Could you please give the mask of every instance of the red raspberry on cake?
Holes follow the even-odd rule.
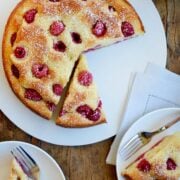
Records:
[[[35,9],[32,9],[28,10],[26,13],[25,11],[24,18],[27,23],[31,23],[34,22],[35,16],[37,12],[37,10]]]
[[[64,22],[58,21],[56,21],[52,23],[50,27],[50,33],[55,36],[58,36],[59,35],[64,31],[65,27],[63,23]]]
[[[138,180],[142,179],[147,180],[161,179],[178,180],[180,177],[180,132],[176,132],[175,134],[167,136],[149,150],[146,152],[141,156],[134,162],[123,171],[122,174],[125,178],[126,179]]]
[[[96,86],[93,77],[88,68],[86,60],[84,56],[81,56],[74,74],[70,84],[70,86],[68,91],[67,96],[63,105],[63,111],[60,112],[56,122],[56,124],[66,127],[84,127],[91,126],[102,123],[106,122],[104,113],[102,107],[102,103],[98,95]]]

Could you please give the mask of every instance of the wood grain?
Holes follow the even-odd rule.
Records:
[[[18,140],[28,142],[36,145],[40,147],[49,153],[58,163],[61,167],[67,179],[68,180],[112,180],[116,179],[115,167],[108,165],[106,165],[105,160],[111,144],[114,138],[96,144],[87,146],[79,147],[67,147],[52,145],[38,140],[28,135],[11,123],[5,115],[0,111],[0,141],[13,140]],[[180,12],[180,0],[154,0],[155,5],[159,11],[161,17],[166,31],[167,43],[168,50],[167,67],[172,71],[180,74]]]
[[[158,1],[160,0],[154,0],[154,2],[159,12],[164,25],[164,27],[166,31],[167,43],[168,53],[167,64],[167,68],[176,73],[180,74],[180,1],[178,0],[164,0]]]

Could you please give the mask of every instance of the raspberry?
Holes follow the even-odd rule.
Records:
[[[149,172],[151,168],[151,166],[149,162],[145,159],[143,159],[138,163],[137,167],[140,171],[145,172]]]
[[[66,50],[66,45],[61,41],[59,41],[55,43],[54,44],[53,46],[54,50],[61,52],[65,52]]]
[[[83,106],[79,106],[76,110],[78,113],[87,118],[88,118],[89,114],[93,113],[92,112],[92,109],[87,105],[81,105]]]
[[[87,118],[92,121],[97,121],[100,117],[101,112],[100,111],[97,107],[97,109],[93,111],[89,106],[85,104],[86,105],[79,106],[76,110],[77,112],[86,118]]]
[[[11,68],[12,73],[18,80],[19,76],[19,71],[15,65],[12,65]]]
[[[64,31],[65,27],[63,23],[59,21],[56,21],[52,23],[50,27],[50,33],[55,36],[58,36],[59,35]]]
[[[32,71],[33,75],[37,78],[41,78],[47,76],[48,74],[48,66],[45,64],[34,64],[32,67]]]
[[[64,115],[68,112],[62,109],[59,114],[59,117],[65,116]]]
[[[12,46],[13,46],[17,36],[17,33],[16,32],[12,34],[10,41]]]
[[[24,58],[26,54],[26,52],[24,48],[22,47],[16,47],[15,51],[14,49],[14,53],[16,57],[17,58]]]
[[[177,163],[173,162],[175,161],[170,158],[168,158],[168,160],[166,162],[167,166],[167,170],[175,170],[177,165],[175,164]]]
[[[96,121],[99,120],[99,119],[101,115],[101,113],[99,109],[97,108],[96,110],[92,111],[91,112],[88,116],[87,118],[92,121]]]
[[[121,30],[124,36],[127,37],[132,36],[134,33],[134,28],[133,27],[129,22],[125,21],[123,22],[122,23]]]
[[[56,105],[55,104],[51,102],[48,102],[46,103],[49,110],[53,112],[56,110]]]
[[[99,99],[98,108],[101,108],[102,106],[102,101],[100,100]]]
[[[56,96],[61,96],[63,91],[63,87],[59,84],[54,84],[53,86],[53,90],[54,94],[58,95]]]
[[[78,78],[79,83],[84,86],[88,86],[91,85],[92,81],[93,83],[93,77],[91,73],[87,71],[83,71],[79,73]]]
[[[115,12],[116,10],[113,6],[109,5],[108,8],[110,12]]]
[[[92,33],[96,36],[99,37],[104,36],[107,30],[106,25],[101,21],[97,21],[94,25],[92,29]]]
[[[32,89],[26,89],[25,92],[25,98],[26,98],[33,101],[38,101],[42,100],[42,97],[41,96],[36,90]]]
[[[81,37],[80,34],[79,34],[75,32],[71,33],[71,34],[73,42],[78,44],[82,43]]]
[[[28,10],[24,15],[24,19],[25,19],[27,23],[32,23],[34,21],[36,13],[37,13],[37,10],[35,9],[30,9],[32,10]]]

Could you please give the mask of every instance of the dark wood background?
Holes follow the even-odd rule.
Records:
[[[38,140],[28,135],[11,123],[7,117],[0,111],[0,141],[12,140],[16,140],[28,142],[36,145],[40,147],[50,154],[58,163],[61,167],[67,179],[74,180],[111,180],[116,179],[115,167],[106,164],[105,161],[107,155],[111,144],[114,138],[95,144],[81,147],[67,147],[52,145]],[[180,12],[180,0],[153,0],[159,12],[163,22],[166,33],[168,50],[167,68],[174,72],[180,74]]]

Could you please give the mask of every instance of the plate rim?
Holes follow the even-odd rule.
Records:
[[[27,142],[12,140],[8,140],[10,141],[2,141],[0,142],[0,146],[3,145],[10,144],[14,145],[18,144],[16,145],[21,144],[27,146],[36,150],[40,152],[41,153],[51,161],[55,166],[58,170],[61,175],[63,180],[66,180],[65,176],[60,166],[55,160],[55,159],[52,158],[50,154],[49,154],[44,150],[37,146],[29,143]]]
[[[116,158],[116,165],[115,163],[116,169],[116,173],[118,180],[121,178],[121,177],[118,170],[118,160],[119,154],[118,156],[119,152],[118,154],[121,145],[122,143],[123,138],[128,134],[132,127],[138,124],[145,118],[146,120],[146,118],[155,114],[162,113],[165,111],[165,112],[168,111],[180,111],[180,107],[171,107],[167,108],[161,108],[148,113],[144,115],[139,118],[131,125],[123,136],[120,143],[119,144],[117,151]]]

